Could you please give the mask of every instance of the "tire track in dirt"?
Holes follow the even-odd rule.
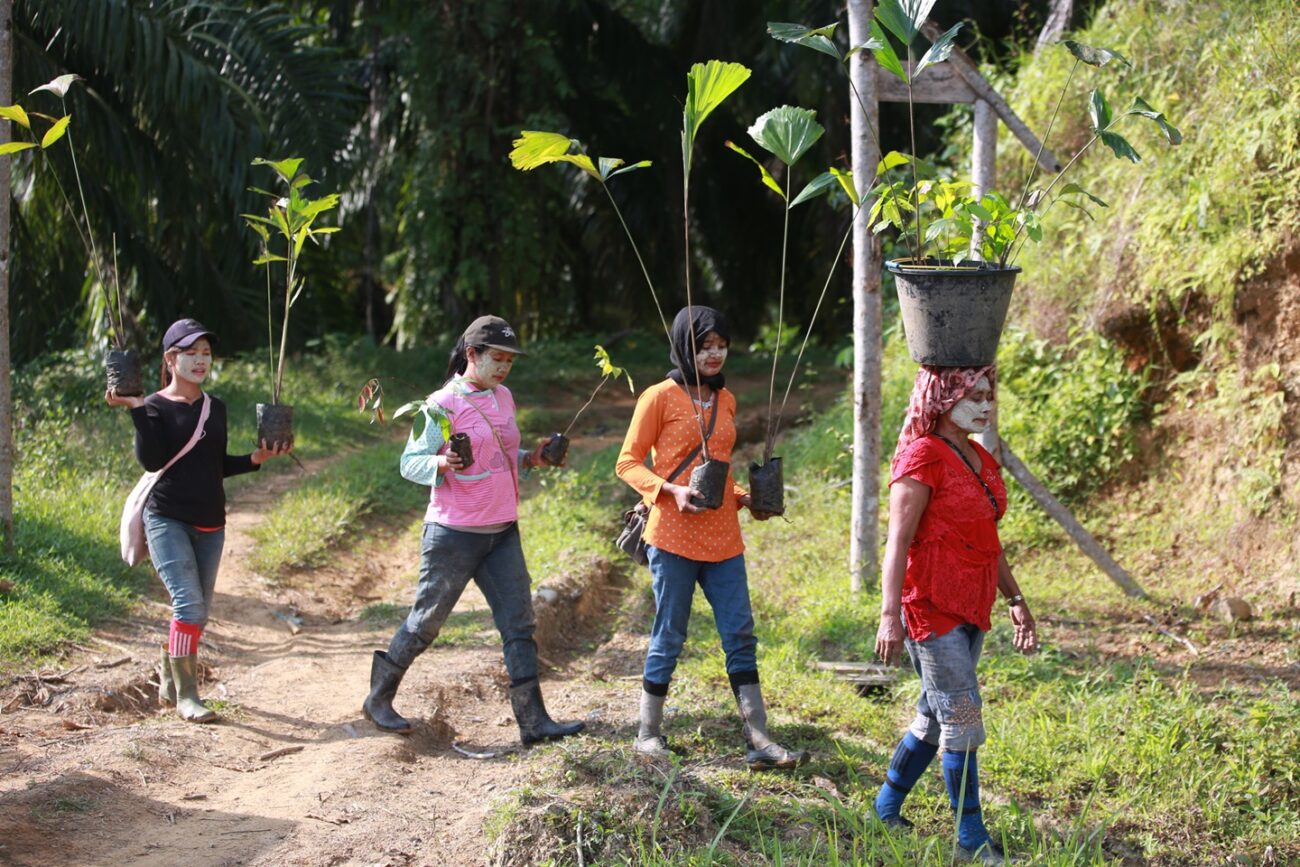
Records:
[[[499,644],[482,596],[471,585],[449,623],[452,640],[432,646],[410,670],[396,704],[417,726],[410,738],[380,733],[360,716],[360,705],[368,686],[370,651],[387,643],[396,618],[375,622],[357,616],[368,600],[409,605],[418,562],[418,523],[403,529],[374,527],[362,549],[339,553],[328,567],[299,573],[281,588],[269,584],[246,567],[252,531],[270,504],[301,477],[283,473],[232,497],[221,577],[201,657],[209,665],[202,695],[220,702],[221,722],[210,726],[189,725],[156,704],[156,687],[148,681],[168,617],[160,587],[146,620],[119,621],[68,660],[69,669],[87,666],[50,707],[0,717],[0,863],[17,865],[94,864],[171,865],[483,864],[486,845],[483,824],[495,804],[528,778],[531,752],[518,750]],[[553,640],[542,652],[554,660],[617,593],[585,592],[589,574],[570,576],[539,598],[539,638]],[[557,718],[583,717],[618,694],[577,682],[563,671],[543,678],[548,707]],[[105,646],[129,652],[131,671],[93,668]],[[603,589],[614,579],[608,564],[594,559],[587,571]],[[450,747],[454,740],[469,752],[497,754],[490,760],[468,758]],[[286,619],[296,613],[303,621],[296,634]]]

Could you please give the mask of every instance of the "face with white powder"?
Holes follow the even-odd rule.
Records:
[[[508,351],[490,348],[480,353],[471,346],[467,351],[467,362],[466,377],[485,388],[492,388],[504,381],[512,368],[516,354]]]
[[[988,427],[994,403],[993,390],[990,382],[986,376],[981,376],[971,390],[949,410],[948,416],[952,423],[961,430],[973,434],[981,433]]]
[[[202,383],[212,368],[212,355],[211,344],[207,338],[200,338],[184,349],[173,349],[168,352],[169,364],[173,375],[182,380],[197,385]]]
[[[697,345],[697,351],[695,356],[696,370],[703,376],[714,376],[720,373],[727,357],[728,351],[728,341],[716,332],[709,331]]]

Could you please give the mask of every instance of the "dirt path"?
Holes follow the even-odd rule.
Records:
[[[414,665],[396,704],[418,727],[410,738],[382,734],[360,716],[373,649],[384,646],[415,581],[419,529],[380,529],[362,550],[342,554],[334,565],[299,576],[287,587],[275,589],[245,567],[250,531],[267,505],[295,481],[291,473],[245,492],[230,505],[226,554],[202,658],[210,668],[201,694],[220,703],[221,722],[208,726],[188,725],[157,705],[153,670],[168,614],[160,588],[142,620],[118,621],[70,657],[63,675],[4,687],[0,705],[10,710],[0,722],[0,864],[263,865],[483,864],[486,842],[483,824],[494,803],[520,784],[544,749],[521,752],[509,707],[499,645],[482,597],[471,587],[440,640]],[[553,602],[539,604],[539,638],[547,661],[564,660],[564,644],[617,595],[608,565],[596,561],[587,572],[563,581]],[[599,733],[603,711],[618,693],[583,685],[561,669],[543,677],[548,706],[557,718],[591,717]],[[381,619],[357,617],[368,602],[383,603]],[[469,752],[497,754],[489,759],[465,757],[452,743]]]

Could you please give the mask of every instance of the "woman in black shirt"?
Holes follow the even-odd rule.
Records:
[[[202,704],[197,695],[197,647],[208,613],[224,543],[225,503],[224,477],[257,470],[267,458],[288,453],[289,448],[258,448],[250,454],[228,455],[225,403],[202,392],[201,385],[211,368],[214,335],[194,319],[182,319],[170,326],[163,340],[162,389],[147,397],[119,397],[113,389],[104,395],[109,405],[129,407],[135,428],[135,455],[148,472],[162,470],[190,441],[202,420],[203,436],[158,479],[146,504],[144,521],[152,562],[171,596],[173,613],[168,642],[163,651],[160,684],[160,701],[175,705],[181,718],[196,722],[212,722],[216,715]]]

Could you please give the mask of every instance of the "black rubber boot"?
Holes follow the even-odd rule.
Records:
[[[538,679],[534,678],[521,684],[510,687],[510,696],[513,713],[519,725],[521,741],[525,745],[547,740],[553,740],[576,734],[585,729],[585,722],[558,723],[550,718],[543,701]]]
[[[363,715],[381,730],[406,735],[410,734],[412,730],[411,724],[393,709],[392,702],[406,670],[390,661],[385,651],[375,651],[373,656],[370,686],[370,692],[363,704]]]

